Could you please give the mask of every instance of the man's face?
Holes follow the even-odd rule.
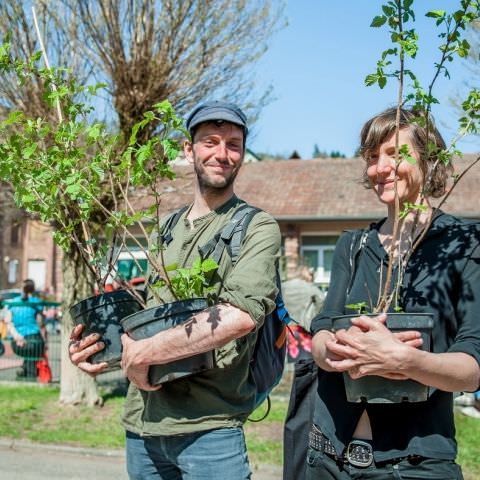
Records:
[[[189,162],[193,164],[201,189],[225,190],[229,188],[233,183],[242,164],[244,154],[243,137],[243,129],[236,125],[226,122],[219,124],[207,122],[199,125],[194,134],[193,143],[185,142],[184,151]]]

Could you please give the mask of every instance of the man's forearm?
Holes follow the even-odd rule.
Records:
[[[221,347],[230,341],[245,335],[254,329],[255,325],[249,314],[233,306],[225,304],[220,304],[209,308],[195,315],[185,323],[176,327],[161,332],[150,338],[138,341],[142,348],[137,350],[137,357],[135,363],[142,365],[163,364],[178,360]]]

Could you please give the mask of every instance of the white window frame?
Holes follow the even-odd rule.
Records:
[[[312,251],[317,253],[317,265],[314,269],[314,277],[313,282],[319,284],[328,284],[330,281],[330,272],[324,270],[324,255],[326,251],[334,252],[336,244],[325,244],[319,243],[318,245],[312,244],[303,245],[303,239],[313,236],[320,236],[322,237],[330,235],[307,235],[302,237],[302,244],[300,250],[301,257],[305,257],[306,252]],[[331,236],[338,240],[338,235],[333,235]]]

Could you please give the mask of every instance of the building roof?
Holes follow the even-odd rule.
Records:
[[[304,220],[373,219],[386,215],[385,207],[377,201],[373,192],[364,188],[360,182],[365,164],[361,158],[323,158],[310,160],[289,160],[256,162],[243,165],[236,182],[235,192],[239,197],[268,212],[279,220],[299,221]],[[480,161],[462,179],[442,208],[449,213],[472,218],[480,218]],[[177,177],[176,181],[161,181],[160,188],[162,195],[162,210],[166,212],[191,202],[193,198],[194,176],[191,167],[176,167]],[[478,156],[469,154],[455,163],[458,174]],[[140,196],[136,201],[145,205],[149,202],[149,198]]]

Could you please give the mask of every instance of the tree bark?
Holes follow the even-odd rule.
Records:
[[[72,364],[69,359],[68,350],[70,335],[74,325],[69,312],[70,307],[76,303],[92,295],[94,287],[90,273],[77,253],[72,251],[64,255],[62,268],[64,285],[63,292],[63,312],[61,334],[61,370],[60,393],[60,403],[64,405],[73,405],[80,404],[90,406],[101,405],[103,401],[98,392],[96,380],[86,374]]]

